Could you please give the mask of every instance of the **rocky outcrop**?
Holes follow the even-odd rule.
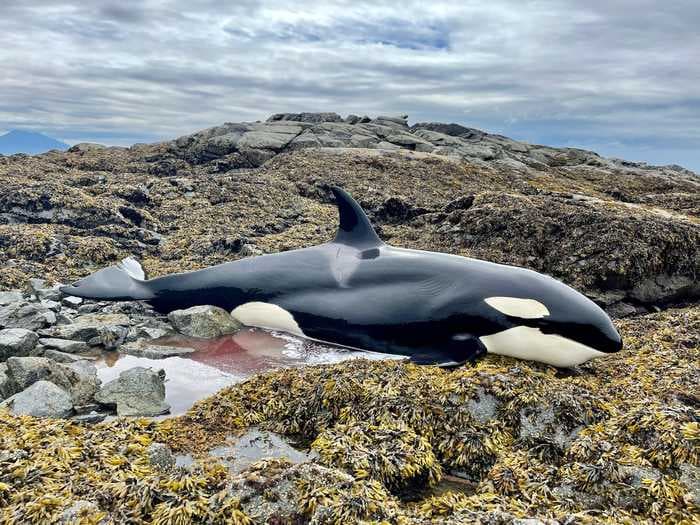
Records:
[[[10,189],[0,200],[0,287],[22,287],[30,277],[45,276],[34,288],[0,297],[0,327],[42,330],[65,324],[59,313],[73,320],[88,312],[80,302],[62,303],[52,282],[68,282],[131,254],[141,259],[150,275],[200,268],[242,257],[322,243],[332,237],[336,219],[326,185],[339,184],[351,191],[370,212],[382,236],[395,245],[476,256],[544,271],[575,286],[620,316],[700,297],[697,287],[700,181],[696,175],[676,166],[659,167],[604,158],[588,151],[528,144],[455,124],[425,123],[409,126],[403,115],[340,119],[336,114],[286,114],[273,117],[269,122],[228,123],[164,143],[123,148],[79,148],[33,157],[13,157],[0,166],[0,185]],[[117,327],[103,343],[119,345],[122,333]],[[63,332],[58,338],[88,341]]]

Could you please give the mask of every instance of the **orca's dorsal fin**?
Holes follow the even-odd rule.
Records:
[[[384,245],[374,230],[366,214],[359,204],[346,192],[342,189],[333,185],[330,189],[334,194],[339,212],[339,227],[334,242],[344,244],[363,249]]]

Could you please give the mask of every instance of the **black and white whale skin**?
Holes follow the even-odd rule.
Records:
[[[453,366],[470,361],[487,352],[547,363],[559,367],[569,367],[621,349],[621,338],[606,313],[585,296],[553,278],[526,269],[452,255],[392,247],[379,240],[362,208],[343,189],[333,188],[341,222],[334,241],[307,248],[243,259],[205,269],[147,280],[138,262],[129,257],[116,266],[105,268],[61,290],[69,295],[104,300],[145,300],[161,313],[207,303],[228,309],[242,324],[283,331],[356,349],[409,356],[415,363]]]

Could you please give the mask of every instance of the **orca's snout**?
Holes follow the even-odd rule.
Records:
[[[620,335],[616,329],[613,327],[606,335],[606,340],[602,346],[601,351],[608,353],[614,353],[618,352],[623,349],[623,344],[622,339]]]

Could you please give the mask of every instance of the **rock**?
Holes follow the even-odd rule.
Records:
[[[102,404],[116,408],[118,416],[157,416],[167,413],[170,409],[170,405],[165,402],[165,388],[164,383],[165,373],[162,369],[156,372],[140,367],[136,367],[120,373],[120,377],[105,384],[95,396],[95,400]]]
[[[50,349],[55,349],[61,352],[66,353],[73,354],[86,352],[90,349],[86,342],[81,341],[52,338],[40,338],[39,343]]]
[[[239,253],[242,257],[249,257],[262,255],[263,251],[254,245],[247,243],[241,246]]]
[[[176,463],[176,459],[171,450],[167,445],[160,443],[151,443],[146,450],[150,465],[158,470],[167,471],[173,468]]]
[[[57,362],[62,363],[72,363],[83,360],[93,361],[98,358],[92,356],[78,355],[67,353],[52,349],[48,349],[43,352],[42,356]]]
[[[190,354],[196,351],[194,348],[173,346],[156,344],[152,344],[147,340],[142,339],[136,341],[130,342],[123,345],[119,348],[120,353],[130,355],[152,359],[159,359]]]
[[[128,328],[123,326],[114,325],[112,326],[105,326],[99,329],[99,335],[95,338],[90,340],[90,344],[95,346],[101,344],[106,351],[115,350],[120,347],[125,340],[128,334]]]
[[[93,342],[99,344],[102,342],[102,333],[106,334],[105,339],[109,342],[115,333],[127,335],[118,328],[123,327],[128,327],[130,323],[129,316],[122,314],[107,314],[95,313],[80,316],[75,319],[73,323],[54,327],[43,332],[52,338],[75,340],[86,342]]]
[[[95,366],[87,361],[82,361],[67,365],[61,364],[45,357],[13,357],[7,360],[7,375],[9,379],[13,394],[20,392],[38,381],[49,381],[69,392],[75,404],[84,404],[90,402],[98,388],[99,382]]]
[[[332,122],[343,122],[342,117],[336,113],[330,112],[322,112],[318,113],[281,113],[275,114],[268,118],[267,122],[289,121],[313,123]]]
[[[75,308],[79,306],[84,302],[83,298],[72,296],[64,296],[61,301],[63,305],[70,307]]]
[[[142,339],[153,340],[173,335],[176,333],[172,326],[168,323],[157,319],[148,319],[148,320],[130,328],[126,340],[128,342],[133,342]]]
[[[51,310],[38,304],[29,303],[23,301],[19,302],[14,302],[0,308],[0,328],[22,328],[35,331],[48,327],[56,323],[56,314]]]
[[[0,401],[14,394],[13,389],[12,383],[10,379],[7,374],[7,363],[0,363]]]
[[[269,131],[265,130],[257,131],[251,131],[244,134],[238,142],[240,148],[260,149],[281,150],[303,130],[297,127],[291,127],[289,129]]]
[[[295,464],[308,462],[318,457],[315,452],[307,453],[296,450],[281,435],[270,432],[251,429],[240,437],[230,438],[234,443],[213,448],[208,452],[212,456],[221,458],[231,472],[238,473],[257,461],[268,458],[284,458]]]
[[[700,507],[700,467],[687,463],[680,464],[681,475],[679,479],[685,486],[687,491],[685,498],[687,500],[697,507]]]
[[[23,301],[23,294],[18,291],[0,291],[0,306],[7,305],[11,303]]]
[[[7,407],[14,415],[28,415],[38,417],[45,417],[62,418],[67,417],[71,414],[73,407],[72,400],[70,394],[60,387],[49,381],[39,380],[26,389],[12,396],[0,404],[0,407]]]
[[[58,519],[58,523],[61,525],[75,525],[79,523],[100,523],[107,522],[107,520],[94,521],[98,517],[104,515],[96,504],[92,502],[83,500],[77,500],[69,507],[62,512]]]
[[[78,415],[71,417],[71,421],[81,424],[87,424],[87,425],[100,423],[106,419],[107,414],[100,412],[93,411],[88,413]]]
[[[192,337],[213,338],[234,332],[240,328],[241,324],[232,318],[230,314],[221,308],[209,305],[201,305],[182,310],[176,310],[168,314],[168,318],[177,331],[181,333]]]
[[[5,360],[13,356],[26,356],[30,355],[36,346],[39,340],[38,335],[30,330],[19,328],[12,328],[0,330],[0,360]]]

